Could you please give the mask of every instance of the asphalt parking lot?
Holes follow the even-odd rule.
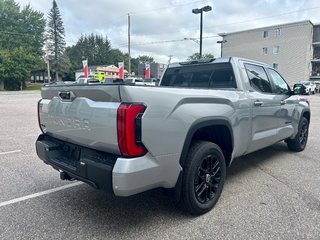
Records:
[[[185,214],[175,206],[174,202],[159,189],[127,198],[118,198],[93,189],[89,186],[81,183],[61,181],[57,172],[37,158],[34,143],[40,131],[38,127],[36,106],[40,96],[39,92],[17,93],[0,92],[0,235],[0,239],[141,239],[315,239],[320,240],[320,105],[320,95],[307,96],[312,104],[312,113],[309,138],[306,150],[300,153],[291,153],[283,142],[236,160],[228,171],[225,187],[219,202],[212,211],[202,216],[196,217]]]

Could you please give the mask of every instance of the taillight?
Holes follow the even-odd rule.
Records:
[[[144,155],[147,151],[141,142],[141,118],[146,108],[146,106],[142,104],[124,103],[119,106],[117,113],[117,124],[118,144],[122,155],[126,157],[135,157]]]
[[[40,106],[41,98],[38,102],[37,108],[38,122],[39,127],[42,132],[43,134],[44,132],[41,126],[40,117]]]

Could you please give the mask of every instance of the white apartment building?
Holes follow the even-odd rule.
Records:
[[[268,64],[278,70],[291,86],[297,82],[305,80],[320,80],[320,25],[315,25],[308,20],[304,21],[290,23],[236,32],[219,34],[223,38],[221,46],[221,52],[222,56],[235,56],[247,58],[263,62]]]

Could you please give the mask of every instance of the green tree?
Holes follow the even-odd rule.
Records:
[[[110,59],[110,64],[115,64],[116,66],[118,62],[122,62],[126,60],[127,59],[123,53],[118,49],[111,49],[109,53]],[[127,66],[125,61],[125,67],[128,66],[128,64]]]
[[[26,36],[21,37],[22,42],[21,40],[20,46],[24,46],[29,47],[32,52],[40,58],[43,54],[43,45],[44,41],[45,23],[44,14],[38,11],[33,11],[29,4],[27,6],[23,8],[20,15],[21,23],[20,27],[22,32],[28,33],[24,35]]]
[[[139,63],[154,63],[154,61],[153,57],[145,55],[139,55],[137,59]]]
[[[187,58],[187,60],[198,60],[200,58],[200,54],[198,53],[193,53],[192,55]],[[203,53],[202,58],[214,58],[214,55],[210,53],[206,53],[208,54],[204,54]]]
[[[10,90],[17,90],[25,87],[25,82],[26,76],[30,76],[30,71],[33,67],[38,61],[37,56],[31,53],[29,50],[22,47],[18,47],[20,48],[15,48],[11,50],[5,49],[0,49],[0,75],[4,81],[4,85],[5,89]]]
[[[45,20],[42,13],[38,11],[34,11],[29,4],[21,9],[19,5],[12,0],[0,0],[0,51],[1,49],[0,64],[1,71],[0,78],[0,89],[3,89],[4,84],[7,89],[12,89],[16,90],[20,89],[21,81],[23,86],[25,85],[25,80],[29,78],[30,72],[35,66],[40,66],[43,62],[42,57],[43,53],[42,49],[43,45],[45,26]],[[13,69],[12,66],[17,67],[17,71]],[[26,64],[22,61],[24,58],[27,62]],[[33,65],[27,63],[31,61]],[[21,73],[25,74],[22,77],[20,74]],[[13,72],[5,72],[7,71],[15,71]],[[20,70],[20,73],[15,72]]]
[[[56,80],[58,80],[58,71],[63,70],[61,69],[63,65],[63,64],[61,60],[63,58],[66,45],[65,40],[65,32],[61,15],[57,4],[55,0],[53,0],[52,8],[51,9],[48,16],[47,29],[47,47],[50,53],[54,56],[53,59],[53,67],[56,74]]]

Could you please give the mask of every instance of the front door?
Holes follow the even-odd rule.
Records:
[[[249,92],[249,95],[251,99],[252,119],[252,137],[251,142],[248,147],[247,153],[252,152],[256,150],[270,145],[277,142],[280,138],[277,134],[282,123],[281,115],[279,114],[281,111],[280,103],[280,99],[278,95],[274,94],[271,82],[263,66],[256,65],[249,63],[251,64],[244,64],[246,69],[250,84],[252,88]]]
[[[281,129],[279,132],[279,138],[280,136],[282,140],[283,139],[290,137],[294,132],[294,125],[298,125],[298,118],[297,120],[295,116],[296,114],[295,107],[297,103],[297,98],[295,97],[290,97],[289,92],[290,94],[290,89],[288,85],[278,72],[277,73],[274,69],[268,68],[267,71],[273,84],[274,92],[278,97],[280,102],[281,110],[279,113],[279,117],[281,118]]]

